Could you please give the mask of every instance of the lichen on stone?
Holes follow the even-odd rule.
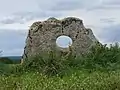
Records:
[[[86,53],[89,49],[90,46],[94,44],[95,40],[96,42],[97,40],[93,34],[92,30],[90,29],[86,29],[83,24],[83,21],[81,19],[73,17],[68,17],[61,20],[59,20],[53,17],[52,17],[44,21],[42,21],[34,22],[31,26],[29,30],[28,37],[27,35],[26,43],[25,47],[26,47],[24,51],[23,58],[26,58],[32,55],[34,55],[38,53],[40,53],[44,51],[50,50],[52,46],[53,47],[56,48],[56,41],[57,37],[62,36],[60,35],[65,35],[70,37],[73,41],[72,48],[73,46],[73,53],[77,54],[75,55],[80,55],[82,53]]]

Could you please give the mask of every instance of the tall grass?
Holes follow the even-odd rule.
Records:
[[[86,55],[84,63],[85,67],[89,68],[93,68],[91,69],[95,68],[99,68],[112,69],[120,69],[119,65],[120,63],[120,48],[118,43],[114,43],[116,44],[109,46],[111,47],[107,47],[107,45],[95,44],[97,45],[91,48],[91,52],[87,55]]]
[[[120,71],[113,71],[109,73],[96,71],[91,73],[89,73],[86,71],[80,71],[80,70],[78,71],[73,73],[69,76],[57,77],[58,76],[52,77],[48,77],[45,75],[35,72],[27,73],[27,72],[19,76],[15,76],[11,75],[7,77],[5,76],[0,77],[0,90],[120,90]]]
[[[6,64],[1,64],[0,70],[2,70],[2,76],[0,76],[0,90],[120,90],[120,47],[118,43],[114,44],[109,47],[106,46],[108,45],[102,45],[98,43],[96,43],[96,45],[92,47],[91,46],[90,52],[83,56],[82,57],[74,55],[71,46],[69,52],[58,52],[54,50],[36,55],[29,58],[25,60],[23,64],[4,66]]]
[[[29,58],[29,59],[24,60],[24,62],[22,66],[22,69],[25,71],[35,71],[50,75],[57,75],[62,73],[62,74],[68,71],[69,72],[71,68],[82,69],[86,69],[91,71],[100,70],[105,70],[103,69],[110,70],[115,70],[120,69],[120,48],[118,43],[114,43],[116,44],[109,46],[111,47],[107,47],[107,45],[102,45],[99,43],[95,43],[97,44],[92,47],[91,46],[90,52],[85,55],[81,57],[77,56],[73,54],[71,46],[69,52],[58,52],[54,50],[40,54],[38,54]]]

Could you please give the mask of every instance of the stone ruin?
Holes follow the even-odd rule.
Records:
[[[72,48],[75,54],[78,55],[86,53],[92,45],[94,45],[96,41],[98,41],[93,34],[92,30],[90,29],[85,28],[84,24],[83,26],[83,21],[78,18],[73,17],[70,17],[59,20],[55,18],[49,18],[48,20],[44,21],[40,22],[42,21],[35,22],[32,24],[29,30],[28,35],[26,40],[26,44],[24,50],[23,58],[27,58],[32,55],[34,55],[38,53],[42,53],[44,51],[51,50],[51,47],[56,48],[56,39],[60,36],[62,35],[69,36],[72,40],[73,41]]]

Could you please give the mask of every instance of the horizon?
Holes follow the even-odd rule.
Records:
[[[91,28],[96,38],[103,44],[109,44],[117,42],[120,42],[120,16],[120,0],[91,0],[93,1],[87,0],[48,0],[50,1],[46,0],[17,0],[19,1],[13,0],[1,0],[0,3],[0,13],[1,11],[0,18],[0,50],[2,50],[2,56],[22,56],[24,49],[25,45],[25,41],[27,37],[29,26],[31,26],[33,22],[38,21],[42,21],[47,19],[51,17],[54,17],[58,19],[62,19],[66,17],[76,17],[83,20],[84,26],[87,28]]]

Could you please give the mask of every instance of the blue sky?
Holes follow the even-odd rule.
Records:
[[[73,43],[71,38],[67,36],[63,35],[61,36],[60,36],[56,39],[56,43],[58,47],[67,48]]]
[[[50,17],[55,17],[59,19],[66,17],[71,16],[77,17],[83,20],[85,27],[91,28],[92,29],[94,34],[100,42],[110,44],[108,43],[120,42],[120,0],[0,0],[0,50],[3,50],[2,56],[18,55],[22,55],[24,46],[25,45],[25,41],[29,27],[34,21],[45,20]]]

